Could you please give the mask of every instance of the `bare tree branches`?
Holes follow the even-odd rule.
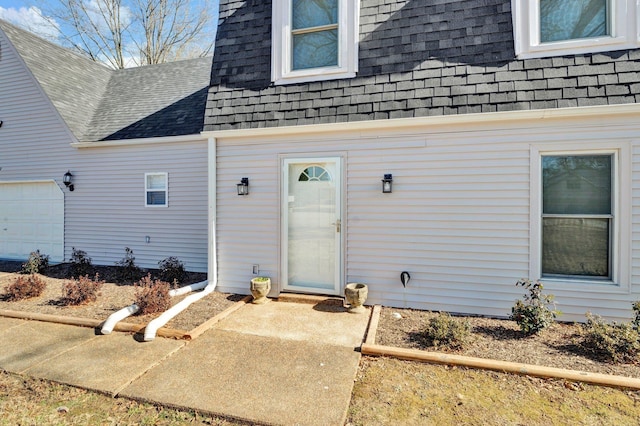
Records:
[[[55,0],[42,5],[43,16],[55,21],[59,29],[64,44],[72,47],[96,61],[107,63],[114,68],[124,68],[128,66],[154,64],[185,58],[204,56],[211,51],[214,41],[213,20],[210,11],[210,0]]]

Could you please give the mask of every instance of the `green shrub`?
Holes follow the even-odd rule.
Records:
[[[142,271],[135,263],[135,258],[132,251],[129,247],[125,247],[125,256],[119,261],[115,264],[120,267],[120,280],[126,282],[134,282],[140,279],[142,275]]]
[[[185,279],[186,275],[184,264],[176,257],[168,257],[159,262],[159,264],[161,279],[167,282],[174,282],[181,283]]]
[[[468,320],[463,320],[455,319],[445,312],[439,312],[437,316],[429,319],[423,332],[423,336],[428,346],[441,347],[456,350],[463,349],[469,341],[471,334],[471,327]]]
[[[554,296],[550,294],[546,295],[542,293],[543,286],[539,281],[533,282],[528,279],[522,279],[515,283],[529,289],[529,294],[525,294],[524,301],[518,299],[512,309],[510,319],[514,320],[519,326],[522,332],[527,335],[535,334],[554,323],[554,319],[562,313],[555,309]]]
[[[34,274],[26,276],[18,276],[13,283],[6,288],[5,299],[11,301],[16,301],[40,296],[44,291],[46,287],[45,280]]]
[[[48,266],[49,262],[49,256],[47,255],[41,254],[39,250],[30,253],[28,260],[22,265],[21,274],[34,274],[43,272]]]
[[[640,333],[640,301],[636,301],[632,306],[635,316],[634,320],[632,322],[634,328]]]
[[[169,283],[159,280],[152,280],[151,275],[150,274],[135,283],[136,289],[135,298],[135,302],[139,308],[138,314],[143,315],[151,313],[155,313],[165,311],[171,306],[169,293],[170,289]]]
[[[590,352],[598,358],[608,361],[617,363],[624,362],[637,362],[640,354],[640,335],[631,323],[606,323],[600,316],[586,313],[587,323],[584,325],[581,345],[586,351]]]
[[[100,289],[104,283],[104,281],[100,281],[97,273],[93,279],[90,279],[87,275],[79,277],[64,284],[63,289],[63,305],[79,305],[95,301],[99,294]]]
[[[93,272],[92,259],[88,256],[86,252],[82,250],[76,250],[74,246],[72,249],[72,254],[70,260],[70,271],[72,277],[80,277],[86,275],[88,275]]]

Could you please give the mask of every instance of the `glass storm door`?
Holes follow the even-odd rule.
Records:
[[[282,214],[283,222],[282,263],[284,290],[311,293],[329,294],[336,295],[340,293],[341,259],[341,172],[340,158],[315,158],[313,159],[285,159],[283,167],[283,198]]]

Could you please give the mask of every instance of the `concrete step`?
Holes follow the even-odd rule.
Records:
[[[307,303],[308,304],[326,304],[342,306],[344,305],[344,299],[340,297],[334,296],[312,295],[307,294],[291,293],[282,293],[278,296],[277,301],[280,302]]]

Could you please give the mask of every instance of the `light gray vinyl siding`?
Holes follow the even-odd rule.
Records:
[[[207,187],[207,146],[205,141],[188,142],[97,148],[84,148],[77,151],[78,164],[74,170],[75,192],[67,194],[67,222],[74,225],[67,228],[67,256],[71,254],[72,247],[84,250],[99,264],[110,264],[123,258],[126,247],[132,248],[138,264],[144,267],[158,268],[158,261],[174,255],[184,262],[187,269],[193,271],[207,271],[207,214],[208,210]],[[145,174],[154,172],[168,173],[168,207],[145,207]],[[151,242],[145,243],[147,235]]]
[[[277,291],[280,287],[280,166],[282,157],[342,156],[344,164],[344,283],[363,282],[369,285],[369,304],[477,314],[506,317],[516,298],[523,298],[524,289],[515,286],[516,280],[528,277],[530,267],[531,145],[551,149],[558,144],[574,141],[578,150],[582,142],[621,142],[633,146],[633,248],[631,252],[631,283],[624,279],[624,288],[612,285],[587,286],[581,291],[554,286],[547,290],[555,295],[565,321],[582,320],[588,310],[612,319],[627,320],[631,317],[631,302],[640,299],[640,265],[638,257],[640,246],[640,152],[637,145],[638,120],[627,117],[598,123],[577,120],[505,123],[501,125],[436,126],[395,135],[393,130],[370,135],[366,132],[256,138],[218,139],[217,214],[219,281],[222,290],[247,293],[252,264],[260,264],[261,274],[271,276]],[[250,196],[236,196],[235,185],[244,176],[250,178]],[[385,173],[393,173],[393,194],[382,194],[380,181]],[[405,289],[400,280],[401,271],[410,271],[411,280]]]
[[[0,118],[3,122],[0,133],[0,181],[54,179],[63,190],[65,199],[65,260],[69,259],[73,247],[87,252],[95,264],[112,264],[124,257],[124,247],[132,247],[138,266],[150,268],[157,267],[159,261],[168,256],[178,256],[190,271],[207,271],[207,143],[196,135],[193,142],[185,142],[75,149],[69,145],[75,140],[62,120],[23,62],[0,31]],[[169,207],[156,209],[144,207],[144,172],[169,172]],[[62,176],[69,169],[74,175],[75,191],[71,192],[62,185]],[[150,244],[145,243],[145,236],[151,236]]]

